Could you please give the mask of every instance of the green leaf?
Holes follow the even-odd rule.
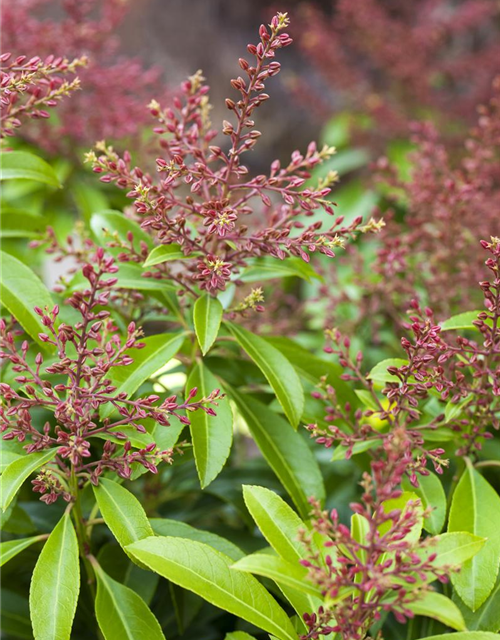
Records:
[[[424,519],[424,529],[435,536],[440,533],[444,525],[447,509],[446,496],[440,480],[436,474],[431,473],[427,476],[419,475],[418,479],[419,483],[419,487],[414,487],[405,476],[402,486],[405,491],[412,491],[421,499],[424,509],[432,509],[431,514]]]
[[[28,538],[12,540],[3,542],[0,543],[0,567],[24,550],[35,543],[45,539],[46,535],[41,535]]]
[[[314,496],[321,501],[325,498],[325,490],[322,475],[313,453],[300,433],[296,432],[286,420],[261,403],[226,386],[226,390],[235,402],[253,437],[262,454],[296,505],[302,517],[308,518],[310,511],[309,497]]]
[[[196,466],[202,489],[208,486],[219,474],[227,460],[231,449],[233,434],[233,418],[232,411],[227,397],[218,401],[218,405],[215,409],[217,416],[208,415],[204,410],[195,411],[189,414],[191,432]],[[186,384],[186,389],[198,388],[198,394],[199,398],[206,397],[212,391],[220,386],[216,378],[200,361],[195,366],[191,372]]]
[[[169,261],[185,259],[193,256],[192,252],[188,256],[184,254],[180,246],[176,244],[170,244],[168,245],[161,245],[156,247],[151,251],[143,265],[146,268]]]
[[[33,636],[29,613],[29,606],[28,599],[14,592],[2,587],[1,592],[1,629],[6,638],[9,637],[33,640]]]
[[[281,353],[262,338],[239,326],[232,323],[226,323],[229,330],[242,348],[260,369],[273,389],[288,419],[293,426],[297,427],[304,409],[304,396],[302,387],[299,377],[290,363]]]
[[[416,615],[421,615],[435,619],[450,627],[459,631],[467,630],[462,614],[456,604],[451,600],[440,593],[429,591],[416,601],[404,605]]]
[[[161,536],[185,538],[197,541],[206,544],[223,553],[236,561],[245,555],[241,549],[231,542],[220,536],[211,532],[195,528],[186,523],[176,520],[157,518],[151,518],[150,522],[155,534]]]
[[[93,488],[100,512],[106,523],[118,542],[124,549],[131,543],[153,535],[153,531],[142,505],[134,495],[118,483],[108,479],[100,478],[98,486]]]
[[[37,336],[45,330],[40,321],[40,317],[34,312],[34,307],[38,306],[43,309],[48,306],[51,311],[54,305],[50,293],[40,279],[32,272],[30,268],[16,258],[0,250],[0,296],[2,304],[16,319],[27,333],[40,345],[45,349],[49,349],[53,347],[43,342]]]
[[[495,586],[500,562],[500,499],[496,492],[482,476],[469,464],[468,464],[454,493],[450,510],[448,532],[454,532],[465,531],[486,539],[484,546],[479,552],[470,559],[463,563],[460,573],[451,575],[452,582],[457,592],[467,606],[474,611],[481,606]]]
[[[274,492],[264,487],[252,485],[243,485],[243,492],[244,501],[251,515],[264,537],[279,556],[288,561],[297,563],[306,556],[306,549],[298,539],[299,531],[308,529],[304,523],[284,500]]]
[[[194,325],[198,342],[204,356],[207,353],[216,339],[218,334],[223,314],[223,307],[219,300],[207,294],[206,294],[196,300],[193,312]]]
[[[496,632],[500,630],[500,579],[498,579],[495,587],[485,602],[473,613],[456,595],[456,604],[460,609],[464,617],[465,624],[469,630],[488,631]]]
[[[53,168],[47,162],[35,155],[30,153],[19,151],[4,152],[0,153],[0,180],[21,179],[28,179],[47,184],[57,188],[61,186],[58,178]]]
[[[110,377],[112,384],[117,387],[116,394],[125,392],[129,398],[144,381],[148,379],[170,360],[174,357],[181,347],[184,340],[184,334],[161,334],[148,337],[141,341],[147,345],[141,349],[131,349],[126,352],[134,361],[128,366],[113,367]],[[101,410],[101,419],[109,417],[114,410],[114,406],[110,402]]]
[[[232,559],[204,544],[191,540],[166,537],[154,537],[139,541],[129,546],[128,550],[133,556],[151,569],[176,584],[197,594],[212,604],[229,612],[284,640],[296,640],[297,636],[287,615],[259,582],[254,577],[244,573],[231,570]]]
[[[241,559],[231,566],[233,569],[269,578],[278,584],[289,586],[301,592],[309,594],[314,596],[321,597],[321,591],[307,580],[307,570],[299,564],[290,562],[280,557],[264,553],[255,553]]]
[[[131,589],[114,580],[105,573],[97,562],[93,563],[97,579],[97,594],[95,604],[96,615],[99,626],[106,640],[138,640],[142,638],[149,640],[166,640],[157,620],[142,598]]]
[[[53,530],[44,546],[36,564],[31,581],[30,594],[30,612],[35,640],[69,640],[71,636],[71,630],[77,605],[80,586],[80,576],[78,542],[69,514],[67,512]]]
[[[322,276],[318,274],[310,264],[299,258],[295,257],[289,257],[283,261],[279,261],[273,258],[262,257],[247,261],[249,266],[243,269],[241,273],[235,275],[234,279],[247,283],[260,282],[266,280],[292,276],[301,278],[309,282],[313,279],[323,280]]]
[[[477,330],[477,327],[473,323],[481,312],[479,309],[474,311],[470,311],[458,314],[451,317],[441,323],[441,331],[455,330],[468,329]]]
[[[34,453],[28,454],[17,459],[10,463],[5,469],[0,479],[0,493],[2,510],[5,511],[25,480],[34,472],[42,466],[54,458],[58,449],[54,448],[42,453]]]
[[[229,633],[225,636],[224,640],[255,640],[254,636],[252,636],[245,632],[239,631],[234,631]]]
[[[425,637],[425,640],[500,640],[500,635],[494,633],[482,632],[469,631],[463,632],[437,635]]]
[[[153,242],[151,236],[144,231],[136,222],[124,216],[122,212],[111,210],[105,210],[92,215],[90,222],[91,229],[99,242],[104,245],[113,241],[115,233],[118,240],[128,245],[130,244],[126,236],[130,231],[133,235],[134,248],[139,249],[140,242],[144,242],[151,250],[153,247]],[[119,248],[112,248],[111,252],[119,253],[123,250]]]
[[[37,236],[45,229],[47,224],[45,220],[42,216],[32,215],[24,211],[4,210],[0,212],[0,238],[32,238]]]
[[[351,453],[351,457],[358,455],[372,449],[379,447],[384,441],[380,439],[375,439],[373,440],[367,440],[355,443],[352,447]],[[334,450],[331,460],[333,461],[344,460],[349,450],[349,446],[345,445],[338,445]]]
[[[367,377],[376,382],[398,382],[399,378],[391,374],[387,371],[388,367],[395,367],[399,368],[408,364],[408,360],[397,358],[390,358],[382,361],[373,367]]]
[[[436,554],[437,556],[434,562],[434,566],[460,566],[465,562],[477,554],[483,547],[486,540],[473,534],[465,532],[457,532],[453,533],[446,533],[436,536],[431,539],[431,543],[424,552],[425,556]]]

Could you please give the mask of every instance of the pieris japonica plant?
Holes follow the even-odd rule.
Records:
[[[484,640],[497,635],[467,633],[466,628],[498,631],[494,617],[500,552],[499,497],[482,473],[495,466],[492,435],[498,426],[499,275],[500,243],[495,237],[483,244],[493,278],[481,283],[486,310],[437,325],[430,311],[413,302],[403,348],[407,357],[382,362],[366,374],[362,355],[353,355],[350,339],[330,330],[325,355],[308,348],[315,336],[276,335],[259,324],[269,297],[276,304],[277,293],[321,277],[315,267],[367,233],[380,231],[383,221],[355,216],[347,224],[328,198],[337,174],[314,178],[314,169],[335,152],[311,143],[306,151],[273,162],[268,173],[254,176],[244,162],[246,152],[256,152],[259,136],[254,117],[270,96],[264,92],[281,69],[277,57],[290,43],[287,14],[277,14],[241,60],[220,133],[210,125],[208,88],[200,71],[189,78],[167,106],[152,99],[147,108],[157,123],[158,150],[154,173],[134,165],[134,149],[121,153],[102,141],[85,158],[109,194],[122,189],[129,201],[110,211],[92,191],[86,194],[82,218],[69,235],[47,225],[29,196],[42,183],[48,198],[58,194],[66,176],[60,167],[24,150],[2,150],[2,176],[7,188],[9,224],[3,237],[0,328],[1,392],[2,637],[42,640],[86,639],[291,640],[351,640],[431,637],[433,628],[461,640]],[[3,58],[6,93],[2,95],[9,141],[22,132],[22,115],[36,120],[79,85],[59,78],[78,69],[75,61]],[[26,204],[37,221],[28,234],[16,232],[12,222]],[[88,7],[68,2],[72,23],[85,23]],[[41,280],[57,268],[58,277],[51,288]],[[29,258],[45,255],[45,272]],[[467,331],[454,341],[443,338],[458,329]],[[70,196],[81,203],[82,191]]]

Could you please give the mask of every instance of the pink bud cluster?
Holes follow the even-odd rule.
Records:
[[[163,427],[169,427],[172,415],[185,425],[190,423],[184,411],[202,410],[211,415],[216,415],[210,404],[217,404],[218,390],[199,400],[194,400],[198,389],[192,389],[183,401],[173,396],[162,399],[158,394],[132,399],[127,392],[118,390],[111,380],[113,368],[130,366],[134,362],[129,350],[144,348],[145,343],[140,341],[142,332],[132,321],[128,326],[126,339],[122,340],[107,308],[110,296],[117,281],[118,266],[98,248],[92,260],[81,269],[88,283],[88,288],[73,293],[68,302],[82,317],[73,326],[59,321],[60,310],[57,305],[51,310],[34,307],[46,332],[38,334],[40,341],[53,348],[57,356],[48,360],[40,351],[33,356],[33,348],[25,339],[20,346],[16,341],[16,331],[0,320],[0,357],[11,364],[17,386],[4,382],[0,384],[0,390],[3,401],[0,411],[0,429],[4,439],[26,442],[25,448],[28,453],[57,448],[54,461],[42,471],[34,483],[35,490],[43,494],[44,502],[53,502],[60,495],[71,500],[68,484],[71,477],[97,484],[101,474],[107,469],[127,480],[138,465],[156,474],[158,464],[172,459],[173,449],[163,450],[153,441],[142,449],[132,451],[132,443],[123,428],[133,428],[136,433],[146,433],[145,420],[150,419]],[[34,416],[41,408],[52,415],[40,431],[34,423]],[[113,407],[111,417],[100,419],[100,411]],[[101,452],[97,443],[105,441]]]

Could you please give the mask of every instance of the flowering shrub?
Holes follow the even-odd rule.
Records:
[[[43,640],[102,637],[107,640],[176,638],[226,640],[352,640],[418,638],[483,640],[498,638],[498,574],[500,559],[500,500],[495,487],[500,380],[500,240],[492,233],[470,273],[486,253],[490,279],[479,282],[485,308],[436,321],[431,310],[413,299],[401,346],[406,357],[394,358],[380,347],[374,368],[352,344],[359,338],[330,329],[324,356],[313,347],[321,337],[306,328],[293,302],[339,263],[334,254],[370,246],[370,231],[389,249],[396,235],[392,220],[338,216],[329,197],[338,176],[327,169],[322,177],[315,172],[335,151],[311,143],[305,153],[293,152],[290,162],[274,161],[268,174],[252,176],[243,155],[256,148],[255,112],[269,97],[265,90],[281,67],[276,58],[290,42],[287,14],[278,13],[239,62],[242,75],[231,82],[237,96],[226,100],[230,120],[223,122],[220,141],[210,123],[208,89],[200,71],[189,78],[168,107],[149,99],[161,151],[155,177],[132,162],[132,152],[119,153],[103,141],[85,156],[108,195],[65,179],[64,162],[49,163],[18,143],[17,132],[38,140],[37,121],[57,102],[63,128],[79,83],[61,78],[76,71],[82,60],[2,58],[2,123],[10,147],[1,153],[7,212],[2,211],[0,354],[2,369],[0,396],[2,543],[2,636]],[[48,22],[39,53],[57,33],[69,51],[89,38],[105,48],[120,4],[105,3],[102,30],[90,36],[92,3],[66,3],[67,22]],[[457,190],[466,174],[470,184],[464,195],[495,183],[493,119],[485,113],[455,176]],[[81,205],[82,218],[69,235],[40,215],[48,205],[62,207],[72,199]],[[412,294],[425,255],[426,247],[404,270]],[[417,180],[437,174],[431,161],[447,163],[447,156],[429,151]],[[35,259],[43,250],[49,269],[59,268],[51,292]],[[37,34],[41,24],[27,13],[18,33]],[[486,214],[494,199],[477,195],[466,202]],[[10,20],[35,5],[30,1],[5,9]],[[113,195],[111,182],[125,192],[129,202]],[[49,138],[44,148],[61,149],[59,138]],[[437,281],[442,271],[429,257]],[[464,261],[471,248],[463,242]],[[263,316],[269,298],[271,314]]]

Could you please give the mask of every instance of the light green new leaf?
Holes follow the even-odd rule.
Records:
[[[46,539],[45,534],[28,538],[5,541],[0,543],[0,567],[6,563],[25,549],[37,542]]]
[[[218,404],[215,408],[216,416],[212,416],[201,410],[190,413],[189,418],[196,466],[202,489],[207,487],[219,474],[228,458],[231,449],[233,434],[233,418],[232,411],[227,398],[218,400]],[[220,387],[220,383],[201,361],[195,365],[186,383],[186,389],[198,388],[198,398],[207,397],[211,391]]]
[[[105,210],[92,215],[90,222],[91,230],[102,245],[112,241],[114,233],[122,243],[129,244],[127,235],[130,231],[133,235],[134,248],[139,249],[139,242],[144,242],[151,250],[153,247],[153,242],[151,236],[144,231],[136,222],[124,216],[123,212],[111,210]],[[112,252],[121,252],[121,248],[111,249]]]
[[[207,353],[217,337],[219,330],[223,314],[223,307],[219,300],[207,294],[206,294],[196,300],[194,307],[193,314],[194,325],[198,342],[204,356]]]
[[[78,544],[76,534],[69,515],[67,512],[55,527],[44,546],[36,564],[31,581],[29,603],[30,601],[30,612],[35,640],[69,640],[71,636],[71,630],[77,605],[80,586],[80,574]]]
[[[325,490],[322,476],[317,461],[300,433],[295,431],[287,421],[264,405],[256,400],[243,395],[233,389],[226,386],[226,390],[235,402],[253,437],[262,454],[279,479],[297,507],[302,518],[308,518],[310,511],[309,497],[314,496],[321,501],[325,496]]]
[[[451,575],[452,582],[457,592],[467,606],[474,611],[480,607],[495,586],[500,562],[500,498],[492,487],[472,466],[468,464],[453,495],[449,518],[448,532],[460,532],[465,531],[486,539],[484,546],[479,552],[470,559],[463,563],[460,573]]]
[[[146,268],[169,261],[185,259],[193,255],[191,252],[188,257],[183,253],[181,247],[176,244],[171,244],[167,245],[161,245],[156,247],[151,251],[143,265]]]
[[[110,578],[97,563],[93,563],[97,579],[97,593],[95,603],[96,616],[100,628],[106,640],[137,640],[141,639],[154,640],[165,640],[165,637],[157,620],[142,598],[130,588]]]
[[[208,545],[230,557],[230,558],[236,561],[245,555],[241,549],[231,542],[220,536],[211,532],[199,529],[181,521],[169,519],[155,518],[151,518],[150,522],[154,532],[156,535],[191,539]]]
[[[436,536],[431,539],[431,543],[423,552],[425,556],[437,554],[433,562],[434,566],[450,566],[457,567],[473,557],[482,549],[486,541],[485,539],[466,532],[456,532],[452,533],[446,533]]]
[[[31,453],[16,459],[7,466],[0,477],[0,495],[2,510],[5,511],[8,507],[25,480],[34,472],[42,466],[54,458],[58,449],[54,448],[41,453]]]
[[[283,261],[265,257],[253,259],[248,260],[248,266],[243,269],[241,273],[235,275],[235,279],[246,283],[261,282],[264,280],[294,276],[305,280],[311,282],[313,278],[323,281],[323,277],[316,272],[310,263],[308,263],[299,258],[294,257],[290,257]]]
[[[118,483],[108,479],[100,478],[98,487],[93,487],[94,492],[102,517],[120,545],[124,548],[134,542],[153,535],[154,533],[144,510],[138,499],[130,492]]]
[[[141,349],[130,349],[127,353],[134,361],[127,366],[114,367],[110,377],[112,382],[117,388],[117,393],[126,393],[129,398],[139,387],[143,382],[149,378],[177,354],[184,340],[184,334],[169,334],[165,333],[148,337],[142,340],[147,345]],[[100,412],[102,419],[109,417],[115,408],[109,402]]]
[[[388,367],[395,367],[399,368],[408,364],[408,360],[397,358],[390,358],[382,361],[375,365],[370,372],[367,377],[376,382],[382,383],[389,382],[397,382],[398,378],[387,371]]]
[[[27,333],[40,345],[45,349],[51,349],[52,346],[42,342],[38,337],[45,329],[40,322],[40,318],[34,311],[35,306],[42,308],[48,307],[51,311],[54,305],[50,293],[42,282],[29,267],[10,254],[0,251],[0,297],[1,303],[16,319]]]
[[[300,380],[294,368],[282,353],[272,346],[264,339],[233,323],[227,323],[227,327],[241,347],[260,369],[273,389],[288,419],[293,426],[297,427],[304,409],[304,395]]]
[[[262,553],[255,553],[241,559],[232,566],[233,569],[269,578],[278,584],[282,584],[293,588],[301,592],[315,596],[321,597],[321,591],[307,580],[307,570],[297,562],[292,563],[278,556]]]
[[[61,186],[58,178],[53,168],[44,160],[33,154],[21,151],[5,151],[0,154],[0,180],[21,179],[28,179],[47,184],[57,188]]]
[[[154,571],[178,585],[195,593],[212,604],[229,612],[284,640],[296,640],[297,636],[287,615],[262,585],[252,576],[231,569],[232,559],[207,545],[191,540],[167,537],[155,537],[142,540],[129,546],[128,550],[131,555]]]
[[[473,311],[470,311],[458,314],[451,317],[441,323],[441,331],[453,330],[457,330],[468,329],[477,330],[477,327],[473,324],[473,321],[476,321],[478,316],[481,311],[477,310]]]
[[[402,486],[405,491],[412,491],[421,499],[424,509],[432,509],[430,515],[424,519],[424,529],[434,535],[439,534],[443,528],[446,516],[447,505],[446,502],[446,496],[440,480],[436,474],[431,473],[427,476],[420,475],[418,479],[419,483],[419,487],[414,487],[405,476]]]
[[[500,635],[493,633],[473,631],[468,631],[462,632],[448,634],[444,634],[425,637],[423,640],[500,640]]]
[[[280,557],[291,562],[298,562],[305,557],[306,549],[298,539],[299,530],[306,530],[306,526],[301,519],[280,496],[273,491],[261,486],[243,485],[243,495],[245,504],[264,537]]]
[[[445,596],[439,593],[430,591],[426,593],[416,601],[405,605],[405,607],[412,611],[414,614],[429,617],[437,620],[450,627],[459,631],[467,630],[462,614],[456,604],[451,600]]]

